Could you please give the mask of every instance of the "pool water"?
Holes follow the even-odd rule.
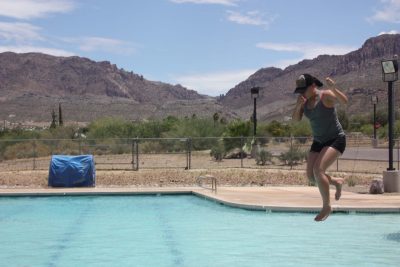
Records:
[[[159,196],[99,196],[77,197],[0,197],[0,266],[142,266],[146,267],[179,266],[225,266],[255,267],[264,266],[400,266],[400,214],[334,214],[325,222],[316,224],[313,220],[315,214],[299,213],[271,213],[231,208],[190,195],[163,195]]]

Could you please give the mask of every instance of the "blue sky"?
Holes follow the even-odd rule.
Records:
[[[40,52],[60,56],[78,55],[98,61],[107,60],[126,70],[141,74],[147,79],[183,85],[201,93],[215,96],[226,92],[260,68],[273,66],[282,68],[306,58],[310,59],[322,54],[344,54],[360,47],[366,39],[384,33],[400,33],[400,0],[196,0],[0,0],[0,52],[10,51],[19,52]]]

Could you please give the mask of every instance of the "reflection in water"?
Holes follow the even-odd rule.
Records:
[[[400,242],[400,232],[396,232],[398,233],[392,233],[387,235],[386,237],[388,240]]]

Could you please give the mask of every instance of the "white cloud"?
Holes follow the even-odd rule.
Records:
[[[0,42],[15,42],[17,43],[34,41],[43,40],[43,37],[39,34],[40,28],[36,26],[26,23],[25,23],[15,22],[17,23],[0,22]]]
[[[129,55],[134,53],[136,49],[132,43],[121,40],[109,38],[99,37],[83,37],[81,38],[64,38],[60,39],[65,42],[77,44],[80,50],[86,52],[91,52],[98,51],[116,54]]]
[[[228,20],[236,23],[244,25],[265,26],[267,27],[275,20],[276,16],[273,16],[269,18],[265,19],[263,14],[257,11],[251,11],[244,14],[234,11],[227,11],[228,15]]]
[[[352,46],[336,45],[327,45],[315,43],[276,43],[267,42],[263,43],[258,43],[256,46],[263,49],[281,52],[295,52],[300,54],[300,57],[297,57],[294,59],[285,60],[277,62],[278,67],[285,67],[291,64],[296,63],[304,59],[312,59],[320,55],[341,55],[346,54],[357,49],[357,48]]]
[[[400,32],[396,30],[390,30],[392,31],[385,32],[381,32],[377,35],[390,34],[400,34]]]
[[[170,0],[170,2],[171,2],[179,4],[185,3],[200,4],[215,4],[229,6],[234,6],[238,5],[235,3],[239,1],[237,0]]]
[[[230,89],[239,83],[246,79],[256,71],[256,69],[246,69],[244,70],[231,71],[212,73],[208,73],[189,75],[185,75],[174,78],[175,82],[180,84],[188,88],[198,91],[199,93],[213,96],[217,96],[221,94],[224,94]]]
[[[75,54],[64,50],[46,47],[26,46],[0,46],[0,53],[5,52],[26,53],[34,52],[47,54],[55,56],[61,56],[65,57],[72,56]]]
[[[400,23],[400,0],[380,0],[382,6],[381,9],[375,11],[374,15],[368,18],[369,21],[374,22],[372,21],[377,21],[393,23]]]
[[[72,0],[0,0],[0,16],[10,17],[20,19],[28,19],[44,17],[52,13],[65,13],[71,11],[76,6]]]

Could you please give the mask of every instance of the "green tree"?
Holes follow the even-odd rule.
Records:
[[[59,103],[59,126],[63,126],[63,119],[62,112],[61,103]]]
[[[278,121],[274,120],[272,122],[271,121],[267,127],[268,132],[274,137],[290,136],[290,129],[289,127],[284,125]]]
[[[218,122],[219,120],[219,113],[217,112],[213,114],[214,127]]]
[[[53,108],[52,113],[52,121],[50,127],[50,129],[55,129],[57,127],[56,120],[56,114]]]
[[[387,110],[381,109],[380,109],[376,111],[376,122],[378,122],[381,126],[385,126],[387,124],[388,120],[388,114]]]
[[[224,134],[223,132],[225,151],[229,151],[234,148],[240,148],[242,144],[242,141],[238,138],[228,138],[231,137],[247,137],[251,136],[251,126],[252,126],[250,121],[234,120],[227,125]]]

